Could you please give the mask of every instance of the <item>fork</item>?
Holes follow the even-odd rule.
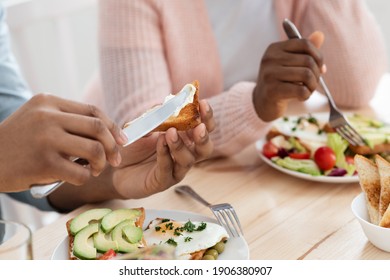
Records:
[[[226,203],[217,204],[213,205],[208,202],[195,192],[191,187],[186,185],[182,185],[175,188],[175,192],[182,194],[185,194],[190,196],[199,202],[210,208],[220,225],[222,225],[229,233],[230,237],[238,237],[244,234],[238,217],[234,209],[230,204]]]
[[[362,146],[366,145],[366,143],[362,136],[353,128],[347,119],[343,114],[338,108],[335,103],[331,94],[322,76],[320,76],[319,80],[320,84],[324,91],[327,97],[330,109],[329,123],[332,128],[352,145],[357,146]],[[285,32],[289,39],[297,38],[301,40],[302,36],[294,24],[288,19],[284,19],[283,23],[283,27]]]

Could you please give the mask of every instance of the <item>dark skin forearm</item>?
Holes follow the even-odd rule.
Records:
[[[49,195],[48,199],[50,203],[57,211],[62,212],[68,212],[73,210],[85,204],[92,203],[97,203],[105,201],[112,199],[122,199],[122,197],[117,193],[115,189],[108,186],[112,186],[112,168],[108,167],[103,172],[99,177],[92,177],[85,185],[81,186],[77,186],[66,183],[56,190],[56,191]]]

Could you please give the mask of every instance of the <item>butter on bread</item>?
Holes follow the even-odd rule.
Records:
[[[160,125],[152,131],[165,131],[172,127],[176,128],[179,131],[185,131],[194,128],[201,123],[201,120],[199,108],[199,81],[195,81],[191,83],[195,88],[196,90],[191,103],[189,103],[182,108],[177,116],[172,116],[170,117]]]
[[[376,164],[362,155],[355,155],[354,159],[354,163],[356,167],[358,174],[360,185],[362,190],[365,194],[366,199],[366,203],[371,223],[378,225],[379,223],[379,206],[381,186],[379,173]]]
[[[191,87],[191,94],[188,99],[186,104],[184,104],[182,108],[178,108],[177,112],[171,116],[161,124],[151,131],[154,132],[165,131],[172,127],[176,128],[179,131],[185,131],[194,128],[201,123],[200,109],[199,104],[199,81],[195,81],[190,84],[186,84],[185,87]],[[134,121],[143,117],[149,110],[137,118],[124,124],[123,128],[130,126]],[[173,97],[175,95],[169,95],[166,97],[166,101]],[[157,105],[157,106],[151,109],[161,106]]]

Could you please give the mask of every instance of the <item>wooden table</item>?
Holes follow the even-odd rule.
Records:
[[[236,156],[226,159],[218,159],[201,163],[191,170],[181,184],[187,184],[191,186],[211,203],[229,202],[233,205],[240,218],[249,248],[251,259],[332,259],[390,259],[390,254],[377,249],[368,241],[352,213],[350,206],[353,198],[362,191],[358,183],[340,184],[319,183],[296,178],[277,171],[263,163],[258,156],[255,147],[251,145]],[[33,254],[35,259],[50,259],[55,248],[66,236],[65,222],[78,213],[92,207],[108,207],[113,208],[142,206],[148,209],[164,209],[189,211],[212,217],[210,210],[189,197],[177,195],[172,188],[166,191],[141,200],[111,201],[97,205],[86,205],[62,217],[53,223],[33,233]],[[387,118],[388,111],[383,108],[390,103],[387,97],[390,93],[388,85],[390,80],[387,75],[386,86],[378,88],[378,94],[373,105],[366,108],[364,113]],[[290,113],[299,112],[303,110],[318,111],[327,111],[326,101],[320,97],[315,97],[301,107],[294,105]]]

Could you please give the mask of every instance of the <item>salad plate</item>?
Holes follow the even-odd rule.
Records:
[[[264,156],[262,152],[262,148],[266,141],[265,139],[261,139],[256,142],[256,149],[261,159],[268,165],[273,168],[291,176],[307,180],[326,183],[355,183],[360,181],[357,175],[349,176],[326,176],[322,175],[318,176],[315,176],[308,174],[291,170],[280,166],[276,164],[271,160]]]
[[[341,138],[336,135],[329,135],[323,129],[329,117],[329,113],[316,113],[297,116],[291,116],[279,118],[273,122],[273,127],[270,131],[270,135],[272,144],[265,137],[256,142],[256,149],[261,159],[268,165],[286,174],[303,179],[313,181],[328,183],[355,183],[359,181],[357,174],[353,172],[354,168],[347,159],[353,161],[352,157],[345,154],[348,143],[343,144]],[[337,157],[337,162],[341,164],[340,166],[335,166],[336,161],[334,160],[331,166],[323,168],[321,165],[327,165],[327,161],[323,155],[321,161],[316,156],[320,153],[313,153],[318,150],[324,151],[324,147]],[[333,145],[335,150],[328,147],[328,136]],[[292,137],[287,140],[282,136],[277,136],[279,134]],[[275,130],[277,133],[273,136]],[[320,170],[328,170],[326,172]]]

